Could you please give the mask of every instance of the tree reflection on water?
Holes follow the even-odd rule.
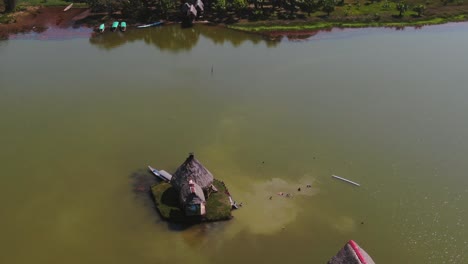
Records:
[[[131,29],[124,33],[120,32],[106,32],[102,34],[94,34],[90,39],[90,43],[104,49],[108,50],[119,47],[129,42],[142,41],[148,45],[153,45],[163,51],[167,51],[173,53],[178,53],[191,50],[198,42],[201,36],[211,40],[213,43],[223,45],[228,43],[236,47],[248,41],[256,45],[260,43],[265,43],[267,47],[275,47],[279,41],[275,40],[270,40],[262,36],[231,30],[216,26],[196,25],[190,28],[183,28],[179,25],[166,25],[166,26],[141,29]]]

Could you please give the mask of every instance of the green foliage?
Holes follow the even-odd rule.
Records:
[[[331,12],[333,12],[335,9],[335,0],[322,0],[321,3],[322,7],[322,11],[327,13],[327,16],[329,16]]]
[[[248,7],[248,4],[247,0],[233,0],[231,4],[231,5],[235,12],[241,12],[245,11]]]
[[[407,3],[402,1],[396,4],[396,8],[398,12],[399,10],[399,16],[402,17],[406,11],[407,11],[409,7]]]
[[[287,4],[285,7],[285,9],[289,10],[290,14],[286,17],[289,19],[294,19],[296,17],[295,14],[297,2],[296,0],[286,0]]]
[[[453,0],[440,0],[443,4],[444,5],[449,5],[447,4],[452,3],[455,1]]]
[[[227,220],[231,218],[231,205],[227,194],[226,193],[226,187],[218,180],[214,179],[213,184],[219,191],[211,194],[207,200],[206,207],[206,217],[205,215],[206,220],[210,221]]]
[[[122,6],[122,1],[114,0],[82,0],[94,11],[108,11],[106,12],[111,13],[116,10],[120,10]]]
[[[214,8],[217,12],[222,13],[224,13],[226,11],[227,5],[226,0],[214,0]]]
[[[417,5],[413,7],[413,11],[414,11],[418,14],[419,18],[424,12],[426,8],[427,7],[423,4],[418,4],[420,5]]]
[[[249,16],[249,20],[254,21],[256,21],[262,19],[263,15],[263,12],[260,10],[254,10],[250,12]]]
[[[381,17],[379,13],[374,13],[373,18],[373,20],[378,21],[379,21]]]
[[[359,0],[356,0],[355,5],[357,10],[360,10],[361,5]]]
[[[160,0],[156,3],[151,4],[148,0],[144,0],[149,2],[146,3],[147,6],[151,6],[152,5],[157,4],[159,13],[167,19],[168,17],[168,11],[174,8],[174,6],[175,2],[171,0]]]
[[[301,0],[303,1],[299,2],[299,6],[301,10],[307,13],[310,18],[311,13],[317,10],[318,6],[318,2],[317,2],[313,0]]]
[[[3,15],[0,14],[0,24],[5,24],[14,23],[15,21],[14,17],[7,14]],[[1,36],[0,39],[1,41]]]
[[[384,0],[386,1],[382,3],[381,9],[384,10],[389,10],[391,8],[390,3],[388,0]]]
[[[232,3],[233,8],[238,9],[244,9],[248,7],[248,2],[245,0],[233,0]]]
[[[65,6],[69,5],[72,1],[62,0],[18,0],[18,6]],[[83,6],[88,6],[82,3],[74,3],[74,7]]]
[[[249,20],[254,21],[264,20],[268,20],[272,15],[272,13],[268,11],[262,10],[251,10],[253,11],[249,12]],[[278,18],[281,18],[278,16],[282,13],[277,13]],[[285,17],[281,17],[284,19],[285,19]]]
[[[122,7],[122,14],[125,16],[134,18],[140,20],[146,20],[149,15],[149,11],[141,0],[128,0],[123,2]]]
[[[183,218],[183,214],[178,205],[178,194],[174,188],[169,183],[161,182],[163,183],[156,184],[151,187],[151,191],[156,204],[156,206],[161,215],[165,219],[170,219],[177,215],[178,217],[173,220],[180,222]]]

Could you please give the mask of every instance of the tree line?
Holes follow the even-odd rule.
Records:
[[[229,14],[234,14],[240,17],[249,18],[255,20],[267,19],[273,12],[280,10],[284,11],[280,18],[288,19],[295,18],[299,10],[305,13],[309,16],[314,12],[321,11],[329,15],[335,11],[335,7],[345,5],[344,0],[204,0],[205,10],[208,15],[221,18]],[[186,2],[195,1],[193,0],[82,0],[79,2],[84,2],[95,11],[106,11],[110,14],[116,11],[122,11],[124,16],[140,20],[144,20],[161,18],[168,19],[178,14],[182,5]],[[396,10],[401,18],[411,8],[405,1],[401,1],[394,4]],[[17,0],[3,0],[6,13],[16,10]],[[422,4],[417,4],[412,7],[412,9],[418,16],[422,16],[427,7]],[[454,0],[441,0],[444,5]],[[373,2],[379,0],[370,0]]]
[[[328,16],[335,11],[336,7],[348,5],[342,0],[203,0],[207,17],[212,17],[223,18],[230,15],[234,15],[240,18],[248,18],[252,20],[261,20],[268,19],[273,13],[277,14],[279,19],[294,19],[299,11],[309,16],[313,13],[320,11],[325,13]],[[180,7],[186,2],[190,2],[195,0],[94,0],[84,0],[92,9],[101,11],[105,10],[110,13],[119,10],[125,15],[136,19],[161,18],[169,19],[180,11]],[[423,4],[418,4],[410,6],[406,1],[392,2],[386,1],[388,7],[392,7],[402,17],[409,10],[416,12],[418,16],[422,16],[427,7]],[[381,0],[369,0],[372,4]],[[439,0],[442,1],[455,1],[453,0]],[[3,0],[6,1],[15,1],[13,0]]]
[[[261,19],[274,11],[279,10],[286,11],[286,18],[292,18],[300,10],[306,13],[310,16],[311,12],[322,11],[328,15],[335,10],[335,6],[344,4],[344,0],[204,0],[205,12],[212,16],[224,16],[227,14],[235,14],[242,17],[248,17]],[[178,12],[182,4],[193,0],[128,0],[124,1],[118,0],[84,0],[94,11],[105,11],[112,12],[120,9],[124,14],[137,18],[143,18],[153,14],[158,14],[163,16],[167,16],[171,13]]]

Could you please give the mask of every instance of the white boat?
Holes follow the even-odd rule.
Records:
[[[158,26],[162,25],[164,22],[160,21],[158,22],[156,22],[149,24],[137,26],[137,28],[144,28]]]
[[[160,170],[159,172],[161,175],[162,176],[168,180],[169,182],[172,178],[172,175],[164,170]]]
[[[71,4],[66,7],[63,11],[65,12],[72,8],[73,4],[72,2]]]
[[[172,177],[173,176],[168,173],[164,171],[163,170],[159,171],[156,169],[150,166],[148,166],[148,169],[156,176],[162,180],[167,182],[171,180]]]

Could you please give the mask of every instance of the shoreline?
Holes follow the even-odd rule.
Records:
[[[359,21],[342,21],[329,19],[331,21],[303,20],[275,20],[255,21],[255,22],[244,20],[233,24],[219,23],[208,21],[196,21],[195,24],[205,24],[224,27],[229,29],[272,37],[307,34],[323,30],[354,28],[394,28],[398,29],[408,27],[413,27],[418,28],[427,26],[468,21],[468,15],[461,14],[459,15],[444,17],[433,17],[425,19],[421,19],[396,21],[371,21],[367,22]],[[5,16],[14,21],[13,23],[0,23],[0,40],[10,38],[8,36],[31,32],[40,33],[45,31],[50,27],[57,27],[65,30],[70,28],[85,27],[94,30],[98,24],[103,23],[107,24],[116,19],[109,17],[103,13],[92,13],[89,8],[83,7],[73,8],[66,12],[62,12],[65,6],[30,6],[24,10],[14,13],[0,16],[5,20]],[[129,29],[143,24],[130,19],[127,22]],[[174,24],[178,21],[164,21],[164,24]]]
[[[320,30],[324,30],[336,28],[342,29],[351,28],[388,28],[421,27],[427,26],[461,22],[468,22],[468,16],[464,15],[459,15],[454,17],[444,18],[433,18],[425,20],[410,21],[394,22],[396,21],[378,22],[346,22],[336,21],[318,22],[314,23],[301,21],[289,22],[285,21],[282,24],[282,21],[270,23],[260,22],[252,22],[224,25],[228,28],[241,31],[269,35],[269,33],[294,32],[310,32]]]

